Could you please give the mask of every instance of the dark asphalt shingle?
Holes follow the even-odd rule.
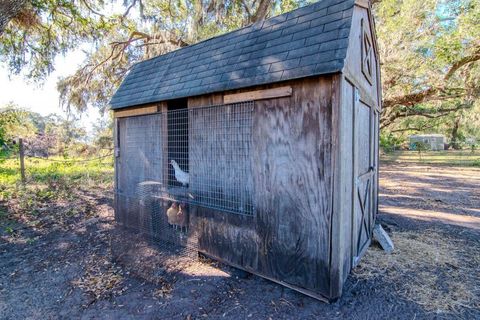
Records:
[[[249,26],[136,64],[126,77],[109,103],[115,109],[136,105],[251,86],[341,71],[346,56],[353,9],[354,0],[323,0],[279,16]]]

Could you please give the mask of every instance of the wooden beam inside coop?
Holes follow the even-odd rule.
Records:
[[[227,104],[235,103],[245,101],[259,100],[266,99],[284,97],[292,95],[292,86],[282,86],[282,87],[260,90],[231,94],[226,94],[224,97],[224,103]]]

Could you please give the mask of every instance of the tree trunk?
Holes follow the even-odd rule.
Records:
[[[272,0],[261,0],[256,11],[254,15],[252,16],[251,21],[253,23],[264,20],[269,12],[272,2]]]
[[[461,149],[460,148],[459,134],[458,131],[460,123],[460,119],[461,118],[457,117],[454,122],[454,125],[452,129],[451,138],[451,145],[453,149],[457,150]]]
[[[192,1],[193,7],[193,16],[190,33],[188,36],[188,41],[192,42],[196,42],[197,41],[200,28],[203,26],[203,5],[202,0],[194,0]]]

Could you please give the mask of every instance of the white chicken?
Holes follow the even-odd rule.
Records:
[[[182,170],[181,169],[178,164],[175,160],[171,160],[170,163],[173,166],[174,170],[175,177],[178,182],[182,183],[183,186],[187,186],[189,183],[189,174],[185,172]]]

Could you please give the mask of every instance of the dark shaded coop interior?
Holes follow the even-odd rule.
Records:
[[[167,178],[168,186],[175,187],[179,187],[184,186],[175,177],[175,172],[174,167],[169,163],[173,160],[178,163],[179,167],[185,172],[189,172],[189,141],[188,108],[187,110],[188,103],[188,99],[175,99],[167,102],[168,113],[167,114],[167,131],[168,143],[167,156],[169,165],[168,166],[168,174]]]

